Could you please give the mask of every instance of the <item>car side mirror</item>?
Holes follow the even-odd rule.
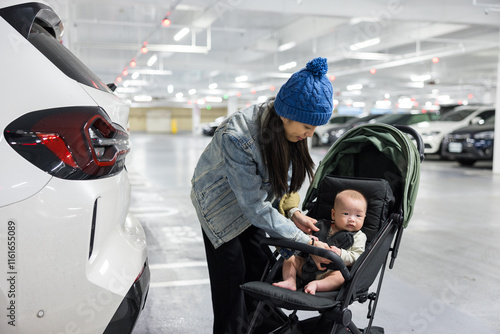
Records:
[[[480,124],[484,123],[484,119],[480,117],[475,117],[471,120],[470,124],[473,125]]]
[[[116,84],[112,83],[108,83],[110,84],[107,84],[108,88],[113,92],[115,91],[117,87]]]

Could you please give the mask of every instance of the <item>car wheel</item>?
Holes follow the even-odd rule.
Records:
[[[311,139],[311,143],[312,147],[320,146],[319,145],[319,136],[315,134],[314,133]]]
[[[471,166],[478,160],[468,159],[457,159],[457,161],[460,165],[465,166]]]

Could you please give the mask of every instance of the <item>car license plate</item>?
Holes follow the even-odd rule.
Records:
[[[448,151],[452,153],[461,153],[463,149],[462,144],[463,143],[452,142],[448,144]]]

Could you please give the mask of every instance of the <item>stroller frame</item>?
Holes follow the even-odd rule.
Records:
[[[365,251],[351,269],[347,268],[338,255],[328,250],[288,240],[272,238],[264,239],[261,245],[269,254],[269,246],[290,249],[327,258],[332,262],[330,269],[340,270],[344,278],[345,282],[339,291],[309,295],[300,291],[292,291],[277,287],[271,284],[281,272],[282,259],[277,250],[270,257],[267,268],[260,282],[247,282],[241,286],[244,292],[259,301],[250,323],[248,333],[252,333],[262,318],[262,312],[266,304],[284,323],[271,333],[292,333],[383,333],[383,328],[372,326],[387,264],[391,253],[389,268],[392,269],[397,256],[404,229],[407,225],[412,213],[413,205],[418,187],[419,175],[416,175],[411,186],[399,184],[395,186],[394,180],[378,179],[390,184],[389,188],[395,190],[394,195],[402,197],[387,214],[374,235],[370,237]],[[397,129],[386,124],[360,126],[346,133],[344,137],[350,138],[364,134],[365,128],[372,134],[381,131],[397,137],[404,147],[405,154],[414,166],[419,166],[424,157],[422,140],[416,131],[411,128],[401,126]],[[320,185],[324,178],[337,178],[338,168],[332,171],[323,165],[324,161],[328,163],[332,159],[324,159],[317,172],[325,172],[319,180],[314,180],[309,189],[303,206],[313,218],[319,218],[313,214],[318,212]],[[352,313],[348,306],[355,302],[363,303],[368,301],[368,324],[364,330],[358,328],[352,321]],[[298,322],[296,314],[297,310],[317,310],[321,315]],[[356,182],[366,182],[365,175],[347,175],[353,182],[351,188],[356,189]],[[404,167],[405,161],[398,167],[404,179],[414,173]],[[375,292],[369,292],[369,289],[378,276],[379,280]],[[415,147],[404,133],[410,134],[416,142]],[[281,308],[294,311],[287,316]],[[332,150],[339,149],[338,145],[333,145],[326,157]],[[290,325],[299,323],[294,331]],[[300,326],[310,329],[302,332]],[[367,175],[370,179],[377,175]]]

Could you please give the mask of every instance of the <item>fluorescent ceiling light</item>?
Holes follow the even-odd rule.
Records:
[[[217,88],[218,86],[218,84],[216,83],[212,83],[208,85],[209,89],[213,90]]]
[[[244,75],[237,77],[235,79],[236,82],[243,82],[248,80],[248,76]]]
[[[174,39],[175,41],[179,41],[183,38],[189,33],[190,29],[188,28],[182,28],[175,36],[174,34]]]
[[[288,50],[296,46],[296,42],[292,41],[292,42],[285,43],[281,45],[278,47],[278,51],[281,52]]]
[[[172,85],[168,85],[167,87],[167,91],[169,94],[173,93],[174,89],[174,86]]]
[[[423,82],[427,80],[431,79],[431,75],[427,74],[425,75],[415,75],[411,76],[411,81],[416,82]]]
[[[131,77],[131,78],[135,80],[136,79],[140,76],[140,73],[138,72],[134,72]]]
[[[116,90],[117,93],[128,94],[132,94],[137,92],[138,90],[138,88],[134,87],[118,87]]]
[[[182,98],[183,97],[183,93],[181,92],[177,92],[179,93],[176,93],[175,97],[176,95],[176,98]]]
[[[341,96],[358,96],[362,95],[362,91],[360,90],[353,90],[349,91],[343,91],[341,92]]]
[[[149,67],[156,63],[156,62],[158,58],[159,57],[155,54],[156,55],[151,56],[147,62],[147,66],[149,66]]]
[[[375,39],[370,39],[365,41],[354,44],[350,46],[350,50],[354,51],[371,46],[376,45],[380,43],[380,39],[378,38],[373,38]]]
[[[355,90],[360,90],[364,87],[363,86],[362,84],[352,84],[354,85],[349,85],[345,88],[350,91]]]
[[[280,66],[279,65],[279,70],[282,71],[283,71],[293,68],[297,66],[297,63],[295,62],[290,62],[285,64],[284,64]]]
[[[152,96],[146,95],[138,95],[133,97],[134,101],[139,102],[151,102],[152,100]]]
[[[205,99],[206,102],[213,103],[219,103],[223,101],[224,100],[220,97],[212,96],[207,96]]]
[[[189,95],[193,95],[196,94],[196,89],[190,89],[188,92]]]
[[[377,108],[390,108],[391,104],[392,104],[391,101],[387,100],[377,100],[375,104]]]
[[[360,108],[364,108],[365,106],[365,102],[354,102],[353,105],[353,107]]]
[[[350,52],[345,54],[347,58],[365,60],[391,60],[395,58],[395,56],[391,54],[380,53],[364,52]]]
[[[124,87],[135,86],[146,86],[148,85],[147,81],[143,80],[126,80],[123,84]]]
[[[353,17],[355,18],[351,18],[349,22],[350,25],[355,25],[362,22],[378,22],[378,18],[376,17]]]
[[[417,81],[415,82],[411,82],[405,85],[408,87],[415,88],[424,88],[424,82],[422,81]]]

